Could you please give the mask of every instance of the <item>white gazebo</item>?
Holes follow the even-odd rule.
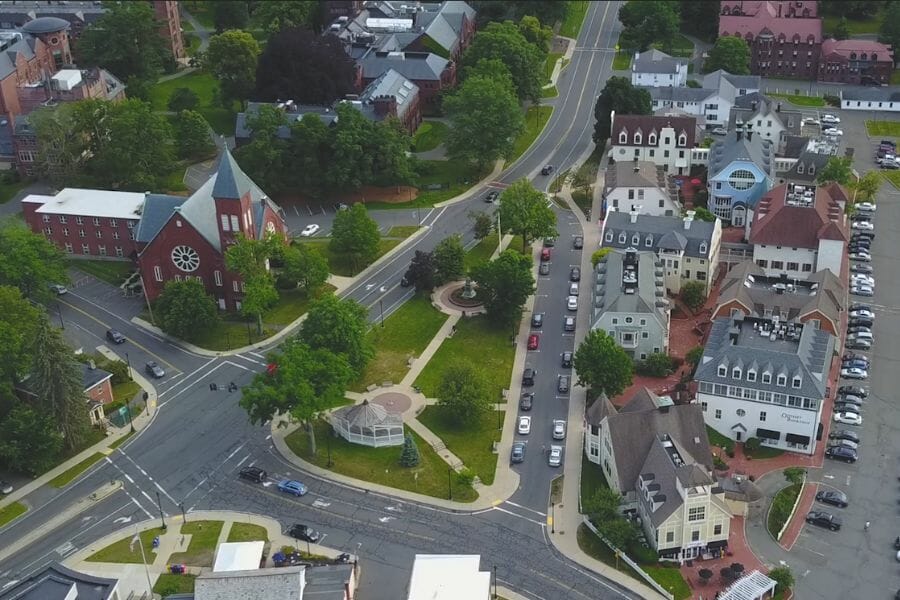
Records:
[[[773,597],[777,582],[757,570],[755,570],[736,581],[719,596],[720,600],[762,600]]]
[[[404,428],[402,418],[398,415],[390,413],[381,405],[369,403],[367,399],[360,404],[348,407],[343,407],[331,413],[330,420],[333,430],[349,442],[373,447],[398,446],[404,444]]]

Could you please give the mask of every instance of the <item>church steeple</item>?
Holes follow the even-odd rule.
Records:
[[[212,197],[216,199],[223,199],[239,200],[250,191],[251,184],[249,179],[242,171],[230,152],[226,147],[220,159],[217,169],[217,175],[214,187],[212,191]]]

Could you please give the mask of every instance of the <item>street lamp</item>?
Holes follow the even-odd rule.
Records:
[[[555,503],[551,502],[551,533],[555,533]]]
[[[327,462],[327,467],[330,468],[333,466],[331,451],[331,438],[333,434],[329,433],[330,434],[326,437],[328,457]]]
[[[130,403],[126,402],[125,406],[128,414],[129,421],[131,433],[135,433],[135,429],[133,423],[133,419],[130,407]]]
[[[448,466],[448,499],[452,501],[452,468]]]
[[[383,298],[379,298],[380,312],[380,323],[382,328],[384,328],[384,317],[383,302]]]
[[[127,372],[128,374],[129,380],[133,380],[133,378],[130,365],[130,360],[128,352],[125,352],[127,368]]]
[[[56,304],[57,306],[57,310],[61,328],[65,330],[65,327],[63,319],[61,312],[61,307],[59,302],[57,300]]]
[[[166,522],[165,522],[163,510],[161,504],[161,500],[159,492],[156,492],[158,507],[160,512],[161,524],[161,528],[164,532],[167,528]]]

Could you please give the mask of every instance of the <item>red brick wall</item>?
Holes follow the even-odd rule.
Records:
[[[80,256],[84,256],[129,259],[136,253],[136,244],[131,238],[134,229],[128,227],[128,220],[120,219],[113,220],[106,218],[98,218],[99,224],[95,222],[94,217],[82,217],[79,225],[77,215],[44,215],[34,212],[40,205],[32,203],[22,203],[25,221],[34,232],[41,233],[63,251]],[[133,220],[133,226],[137,227],[137,220]],[[114,238],[117,233],[120,239]],[[121,257],[117,249],[121,249]],[[84,252],[85,245],[89,248]]]
[[[90,400],[102,402],[104,404],[109,404],[114,400],[110,377],[104,381],[87,390],[86,389],[86,394],[90,399]]]

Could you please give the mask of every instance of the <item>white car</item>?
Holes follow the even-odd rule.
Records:
[[[868,378],[868,372],[864,369],[857,367],[849,367],[847,368],[842,368],[840,374],[842,378],[862,380]]]
[[[808,125],[813,125],[817,126],[820,125],[820,121],[816,119],[811,117],[807,117],[802,120],[802,123]]]
[[[856,252],[851,252],[849,255],[850,260],[856,261],[869,262],[872,260],[871,255],[867,252],[858,251]]]
[[[863,318],[874,319],[875,317],[874,313],[869,310],[861,309],[859,310],[852,311],[848,314],[850,318]]]
[[[852,284],[861,284],[865,285],[874,286],[875,282],[874,277],[864,274],[856,273],[851,276],[850,280]]]
[[[855,203],[854,208],[859,211],[872,212],[876,212],[876,205],[873,203],[865,202]]]
[[[561,466],[562,461],[563,447],[559,445],[550,445],[550,451],[548,457],[548,462],[549,466],[556,467]]]
[[[571,295],[567,297],[567,309],[571,311],[577,310],[578,304],[578,300],[577,296]]]
[[[874,287],[867,285],[852,285],[850,289],[850,294],[863,297],[870,297],[874,296]]]
[[[833,128],[825,131],[824,134],[827,137],[840,137],[843,135],[843,131],[841,129]]]
[[[57,295],[63,295],[69,292],[66,287],[60,284],[53,284],[48,287]]]
[[[842,121],[840,118],[834,115],[828,114],[822,114],[821,117],[821,122],[829,124],[838,124]]]
[[[844,424],[855,425],[861,425],[862,419],[860,415],[856,413],[848,412],[842,413],[835,413],[833,418],[835,422]]]
[[[561,440],[565,438],[566,432],[566,422],[563,420],[553,420],[553,430],[552,435],[553,439],[557,440]]]
[[[309,224],[300,233],[301,237],[308,237],[312,236],[320,230],[320,226],[316,224]]]
[[[868,221],[861,220],[857,220],[852,223],[851,227],[854,229],[866,231],[874,231],[874,224]]]
[[[531,428],[531,416],[520,416],[518,424],[518,433],[521,435],[529,435]]]
[[[713,135],[727,135],[728,132],[726,128],[722,127],[717,127],[712,130]]]

